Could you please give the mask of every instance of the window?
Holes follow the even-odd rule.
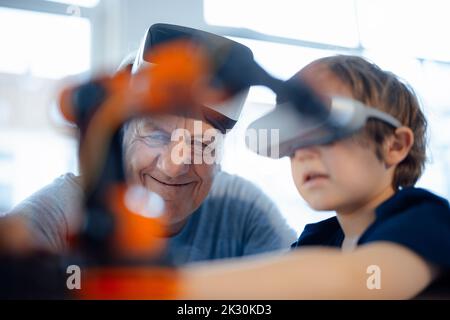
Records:
[[[399,0],[395,1],[381,0],[376,1],[364,0],[357,0],[356,5],[358,16],[359,31],[361,38],[361,43],[365,48],[374,49],[380,49],[390,53],[399,54],[421,58],[445,61],[450,61],[450,43],[448,40],[448,32],[450,29],[450,21],[448,18],[448,13],[450,9],[450,2],[441,0]]]
[[[63,3],[71,5],[86,7],[94,7],[98,5],[100,1],[101,0],[45,0],[47,1],[61,3]]]
[[[60,175],[68,171],[77,172],[77,156],[76,139],[55,132],[54,122],[50,119],[50,112],[60,86],[60,79],[67,76],[84,72],[91,68],[91,22],[88,18],[72,15],[65,11],[66,6],[58,7],[63,10],[60,15],[44,9],[56,4],[50,3],[44,6],[47,1],[34,1],[29,3],[21,2],[29,5],[25,11],[23,7],[14,7],[15,1],[8,8],[0,7],[0,39],[2,46],[0,53],[0,193],[0,213],[5,212],[31,194],[44,186]],[[100,1],[58,1],[77,5],[94,6]]]
[[[204,0],[204,11],[206,23],[231,27],[246,28],[258,32],[269,35],[342,46],[355,47],[359,45],[354,4],[354,0],[317,0],[313,1],[305,0],[284,0],[272,1],[250,0],[243,1],[235,0],[220,1],[212,0]]]
[[[87,19],[73,16],[66,16],[21,10],[0,8],[0,29],[10,31],[0,33],[0,40],[2,47],[0,54],[0,72],[20,74],[28,73],[36,77],[57,79],[69,75],[83,72],[88,70],[90,66],[90,23]]]

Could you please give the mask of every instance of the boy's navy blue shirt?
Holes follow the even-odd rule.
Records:
[[[450,270],[450,209],[448,201],[424,189],[409,187],[401,190],[376,208],[376,219],[362,235],[359,239],[358,246],[378,241],[390,241],[405,246],[430,263],[443,269]],[[291,246],[294,248],[311,245],[341,247],[344,238],[344,234],[335,216],[320,222],[307,225],[297,241]]]

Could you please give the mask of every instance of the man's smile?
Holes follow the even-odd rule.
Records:
[[[159,179],[149,174],[144,174],[144,182],[146,176],[150,178],[154,181],[165,186],[172,187],[182,187],[187,186],[193,183],[194,183],[194,181],[190,181],[184,182],[185,181],[180,182],[174,181],[175,182],[161,181],[163,180],[159,178]]]

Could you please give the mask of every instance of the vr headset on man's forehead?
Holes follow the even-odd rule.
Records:
[[[174,40],[185,39],[201,44],[203,48],[207,50],[208,56],[211,60],[214,73],[213,76],[213,84],[219,86],[225,86],[227,91],[234,97],[226,102],[219,105],[205,105],[202,111],[205,119],[213,125],[217,129],[223,133],[234,127],[239,117],[246,100],[250,86],[246,83],[240,83],[233,78],[238,79],[239,73],[246,71],[235,69],[230,59],[239,55],[240,59],[251,61],[253,60],[253,53],[249,48],[239,43],[218,35],[195,29],[181,26],[166,24],[154,24],[147,31],[143,39],[134,61],[131,72],[136,74],[141,68],[153,66],[153,61],[147,61],[150,57],[147,53],[155,46]]]

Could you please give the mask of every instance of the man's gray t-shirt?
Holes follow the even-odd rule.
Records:
[[[191,216],[181,232],[168,239],[166,254],[169,262],[178,265],[197,261],[236,257],[283,249],[287,250],[292,242],[296,240],[296,233],[289,227],[273,202],[257,187],[245,179],[221,171],[216,175],[212,188],[202,204]],[[82,191],[79,178],[69,173],[58,178],[51,184],[32,195],[17,206],[9,214],[22,214],[28,219],[34,238],[44,246],[59,252],[66,249],[68,237],[76,228],[78,224]]]

